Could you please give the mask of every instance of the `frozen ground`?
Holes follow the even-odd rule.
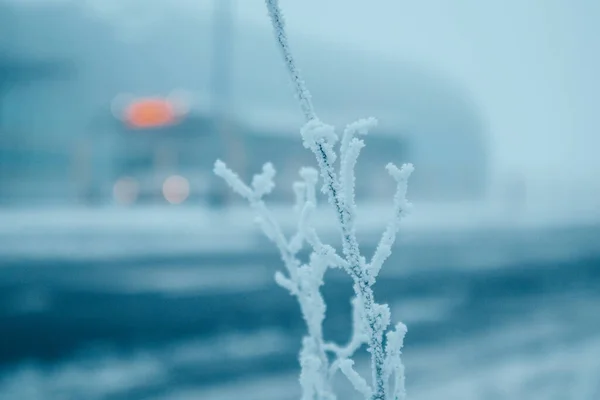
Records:
[[[280,265],[276,253],[239,252],[232,254],[198,254],[185,257],[51,260],[4,258],[0,272],[0,399],[129,399],[294,400],[298,398],[296,354],[303,328],[295,302],[272,282],[272,273]],[[600,247],[594,247],[600,236],[600,227],[573,227],[518,231],[479,231],[472,233],[441,235],[435,240],[406,242],[397,250],[376,290],[380,299],[392,303],[393,320],[402,320],[410,326],[405,353],[409,391],[412,399],[558,399],[597,400],[600,395],[600,317]],[[329,318],[325,327],[327,336],[344,341],[348,322],[350,286],[344,276],[331,271],[325,293]],[[489,266],[476,250],[484,254],[494,251],[505,258]],[[563,243],[570,251],[555,251]],[[350,392],[342,399],[354,399]]]
[[[45,400],[63,399],[134,400],[208,399],[213,400],[298,400],[296,356],[303,328],[295,301],[273,283],[273,272],[281,266],[278,256],[250,222],[246,208],[237,208],[223,214],[192,207],[163,209],[43,210],[13,210],[0,213],[0,399]],[[394,320],[403,320],[409,327],[405,357],[411,399],[557,399],[596,400],[600,398],[600,241],[600,219],[594,219],[595,208],[566,207],[554,214],[542,207],[527,211],[464,203],[460,206],[420,205],[404,227],[399,244],[376,287],[379,299],[391,303]],[[324,293],[328,305],[327,336],[344,341],[348,325],[350,284],[344,275],[332,270]],[[385,223],[386,209],[378,205],[363,205],[363,249],[368,256]],[[275,210],[288,230],[294,225],[287,211]],[[327,211],[323,211],[321,231],[328,232]],[[354,399],[351,391],[339,399]],[[364,356],[358,365],[367,367]],[[335,242],[336,232],[327,233]]]
[[[0,209],[0,256],[16,258],[43,259],[50,257],[89,258],[141,255],[192,254],[207,252],[265,252],[266,243],[254,223],[254,216],[245,204],[222,211],[198,206],[129,208],[110,207],[96,208],[21,208]],[[600,198],[594,195],[563,199],[557,195],[548,196],[538,195],[539,201],[535,198],[518,205],[508,202],[490,201],[464,202],[447,204],[433,203],[420,203],[403,223],[401,240],[433,240],[440,236],[472,234],[483,231],[520,232],[534,230],[555,230],[564,227],[600,224]],[[361,241],[370,244],[375,243],[389,219],[391,203],[360,204],[357,223]],[[315,220],[320,234],[335,243],[338,239],[334,217],[329,207],[319,207]],[[289,205],[276,205],[271,208],[286,232],[293,232],[297,220]]]
[[[455,299],[433,315],[429,312],[431,305],[414,303],[412,307],[421,309],[424,313],[412,313],[413,317],[404,318],[411,328],[405,353],[410,398],[426,400],[449,399],[520,399],[535,400],[558,399],[595,400],[600,398],[600,320],[597,316],[599,293],[578,289],[554,293],[540,291],[526,295],[459,300]],[[106,348],[84,353],[53,364],[22,362],[4,371],[0,383],[0,398],[30,400],[55,399],[123,399],[188,400],[197,399],[226,400],[295,400],[299,398],[294,357],[296,335],[276,329],[221,335],[210,339],[178,341],[161,346],[147,347],[128,353],[119,352]],[[495,304],[484,308],[493,316],[491,321],[477,316],[477,301]],[[419,325],[442,329],[439,337],[421,340],[418,334],[432,335]],[[466,316],[479,322],[480,326],[468,330],[460,321]],[[505,307],[513,311],[503,315],[493,310]],[[351,391],[339,398],[356,399]],[[404,313],[402,307],[396,307],[399,317]],[[474,302],[466,308],[460,304],[468,301]],[[364,358],[360,368],[367,368]],[[454,328],[463,332],[448,332]],[[593,286],[598,289],[598,281]]]

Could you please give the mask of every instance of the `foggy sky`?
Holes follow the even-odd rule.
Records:
[[[488,121],[493,140],[494,155],[500,170],[525,169],[534,179],[581,179],[587,182],[599,180],[600,158],[596,154],[600,145],[599,119],[600,67],[600,2],[592,0],[508,0],[498,1],[462,0],[453,1],[437,0],[404,1],[392,0],[302,0],[283,0],[291,33],[320,37],[401,59],[416,61],[441,69],[466,85],[480,103]],[[264,12],[255,4],[260,2],[238,0],[238,17],[266,26]]]
[[[600,170],[600,158],[595,154],[600,147],[598,94],[600,90],[600,80],[596,77],[600,69],[600,28],[596,23],[600,18],[600,2],[593,0],[497,0],[493,1],[469,0],[422,0],[410,2],[403,0],[280,0],[288,21],[292,44],[309,38],[366,51],[376,57],[380,54],[399,60],[407,60],[440,70],[462,83],[479,103],[491,133],[494,163],[498,172],[522,171],[528,180],[594,183]],[[159,17],[161,7],[178,7],[184,12],[209,13],[214,0],[80,0],[100,8],[108,18],[130,19],[132,15],[149,20]],[[269,29],[263,0],[230,0],[236,3],[236,16],[241,30],[251,25],[260,29]],[[20,0],[34,3],[40,0]]]

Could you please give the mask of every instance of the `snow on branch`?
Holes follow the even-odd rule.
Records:
[[[312,98],[298,69],[291,51],[286,32],[284,18],[280,8],[278,0],[265,0],[269,16],[271,20],[275,35],[287,69],[291,77],[295,88],[295,92],[303,113],[307,120],[311,120],[317,118],[312,102]]]
[[[315,190],[318,179],[318,172],[311,168],[302,168],[299,174],[302,180],[293,185],[296,195],[296,209],[303,209],[299,214],[298,230],[289,241],[262,198],[271,192],[275,186],[274,182],[275,170],[270,163],[264,164],[262,173],[255,175],[250,186],[244,183],[235,172],[230,169],[222,161],[217,160],[214,167],[214,172],[228,183],[234,191],[247,200],[256,213],[258,222],[264,233],[278,248],[289,276],[279,271],[275,272],[275,282],[285,289],[298,300],[302,314],[307,326],[308,334],[304,339],[300,359],[302,370],[300,381],[303,393],[303,399],[336,400],[330,388],[330,367],[322,332],[322,328],[326,307],[320,291],[327,268],[344,266],[345,262],[335,251],[333,247],[323,244],[311,224],[311,213],[317,202]],[[313,248],[308,264],[302,264],[296,255],[304,242],[308,242]]]
[[[401,350],[403,346],[404,340],[407,330],[406,326],[402,323],[398,323],[394,330],[387,332],[386,355],[385,378],[386,383],[389,383],[390,378],[393,374],[393,389],[387,391],[393,396],[389,398],[395,400],[406,400],[406,398],[404,367],[401,361]]]
[[[404,369],[400,358],[406,327],[400,323],[392,331],[387,331],[390,324],[390,310],[387,304],[377,304],[372,287],[385,261],[391,253],[401,221],[411,207],[406,198],[407,182],[414,168],[408,163],[399,168],[390,163],[386,168],[396,183],[396,191],[393,202],[393,214],[369,264],[361,253],[355,226],[355,170],[360,153],[366,143],[356,136],[366,134],[378,124],[374,118],[361,119],[347,126],[344,131],[339,148],[339,166],[335,166],[338,156],[335,146],[339,139],[334,127],[319,120],[315,112],[309,92],[292,55],[278,0],[265,0],[277,42],[306,121],[300,131],[304,147],[314,152],[318,169],[304,168],[300,171],[301,180],[293,184],[295,199],[294,210],[298,218],[297,232],[288,240],[263,200],[274,188],[275,170],[270,163],[265,164],[261,173],[253,178],[251,185],[247,185],[221,161],[216,161],[214,171],[228,183],[236,193],[247,200],[257,215],[257,220],[266,236],[277,246],[286,269],[287,275],[281,272],[275,274],[275,281],[298,300],[307,328],[300,355],[302,400],[336,400],[330,381],[337,371],[341,371],[366,400],[405,400]],[[352,278],[354,291],[353,308],[353,331],[348,344],[344,347],[324,341],[322,327],[325,316],[326,306],[320,291],[326,271],[331,267],[341,267]],[[314,212],[317,206],[316,185],[320,174],[322,181],[321,189],[334,209],[342,241],[341,255],[331,246],[322,242],[313,224]],[[371,383],[367,382],[353,367],[354,362],[350,358],[365,343],[371,359]],[[297,255],[305,244],[312,250],[307,263],[302,263]]]
[[[364,141],[353,137],[357,134],[365,135],[378,124],[376,118],[368,118],[359,120],[347,126],[344,132],[340,148],[340,155],[341,159],[340,166],[340,186],[344,188],[344,202],[349,208],[353,219],[356,211],[355,200],[355,170],[357,161],[361,150],[365,145]]]
[[[379,242],[369,266],[370,284],[374,284],[377,276],[385,260],[391,255],[397,232],[399,231],[402,218],[406,216],[410,211],[412,206],[406,198],[408,186],[408,180],[414,169],[413,164],[404,164],[400,169],[390,162],[386,168],[391,176],[395,179],[397,186],[393,206],[393,212],[390,221]]]
[[[343,373],[348,379],[356,390],[360,393],[367,399],[372,396],[372,390],[364,378],[363,378],[355,371],[353,367],[354,363],[352,360],[345,359],[340,362],[340,368]]]
[[[220,160],[216,160],[214,168],[214,173],[218,176],[224,179],[229,186],[237,193],[244,198],[250,201],[253,199],[254,193],[252,189],[245,184],[243,182],[236,173],[227,167],[225,163]]]

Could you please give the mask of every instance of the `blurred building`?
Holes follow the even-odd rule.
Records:
[[[280,173],[279,187],[273,199],[291,199],[291,181],[301,165],[314,165],[312,155],[302,147],[298,130],[303,122],[270,32],[227,24],[227,10],[223,8],[216,14],[187,13],[165,2],[158,19],[126,36],[122,27],[136,26],[134,13],[129,23],[99,16],[82,2],[30,4],[0,3],[5,21],[0,28],[11,38],[0,42],[0,197],[1,203],[66,202],[104,203],[108,202],[141,203],[200,201],[220,205],[224,200],[224,185],[211,174],[215,158],[222,158],[248,179],[266,161],[272,161]],[[369,138],[358,169],[358,197],[373,199],[393,192],[393,186],[383,168],[387,162],[413,162],[417,167],[410,189],[411,199],[439,201],[481,198],[486,191],[489,165],[485,129],[475,104],[463,88],[435,72],[407,63],[401,64],[333,46],[295,38],[294,47],[322,118],[339,126],[368,115],[380,118],[381,126]]]

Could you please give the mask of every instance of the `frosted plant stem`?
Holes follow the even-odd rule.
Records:
[[[348,264],[346,270],[354,281],[354,290],[362,306],[364,315],[368,324],[368,349],[371,354],[371,361],[373,385],[371,400],[386,400],[384,376],[385,353],[383,346],[383,332],[386,327],[385,320],[376,304],[365,264],[361,256],[358,242],[354,230],[354,221],[351,205],[342,199],[338,178],[333,167],[331,159],[323,141],[316,141],[311,148],[315,154],[329,198],[335,209],[337,218],[342,230],[342,250]],[[265,0],[271,21],[280,50],[293,83],[296,94],[307,123],[318,120],[312,103],[311,96],[297,67],[289,45],[284,22],[278,0]]]
[[[368,323],[368,344],[371,355],[371,363],[374,387],[372,396],[372,400],[385,400],[384,367],[385,357],[382,340],[384,327],[380,327],[382,316],[376,311],[374,295],[361,258],[359,246],[353,228],[354,223],[351,212],[340,198],[339,186],[335,172],[322,146],[317,146],[317,160],[327,187],[329,196],[336,210],[336,214],[342,230],[342,250],[348,264],[346,269],[354,282],[354,290],[362,306],[364,315]]]
[[[331,389],[329,375],[330,367],[324,342],[322,324],[325,314],[325,304],[320,291],[325,271],[330,264],[344,264],[342,260],[331,247],[321,244],[315,232],[311,237],[314,244],[319,244],[319,248],[316,247],[309,265],[302,265],[293,249],[292,242],[287,239],[278,223],[262,198],[274,188],[273,178],[276,172],[270,163],[264,164],[262,173],[254,176],[251,187],[244,183],[236,173],[230,169],[222,161],[216,160],[214,170],[215,174],[225,180],[233,190],[247,200],[257,215],[257,221],[265,234],[277,247],[288,273],[288,278],[278,271],[275,276],[276,282],[297,298],[303,316],[307,324],[308,336],[304,337],[300,360],[302,367],[301,382],[303,390],[302,400],[335,400],[336,398]],[[305,182],[295,186],[299,188],[298,198],[300,202],[304,201],[304,209],[312,208],[316,200],[314,193],[314,185],[316,184],[317,172],[305,167],[300,173]],[[299,223],[299,231],[295,237],[300,243],[305,240],[309,240],[303,223]]]
[[[307,121],[318,119],[313,106],[311,96],[301,75],[289,46],[289,44],[285,28],[285,22],[279,6],[279,0],[265,0],[265,1],[275,33],[277,41],[289,73],[292,79],[297,97],[304,115]]]

